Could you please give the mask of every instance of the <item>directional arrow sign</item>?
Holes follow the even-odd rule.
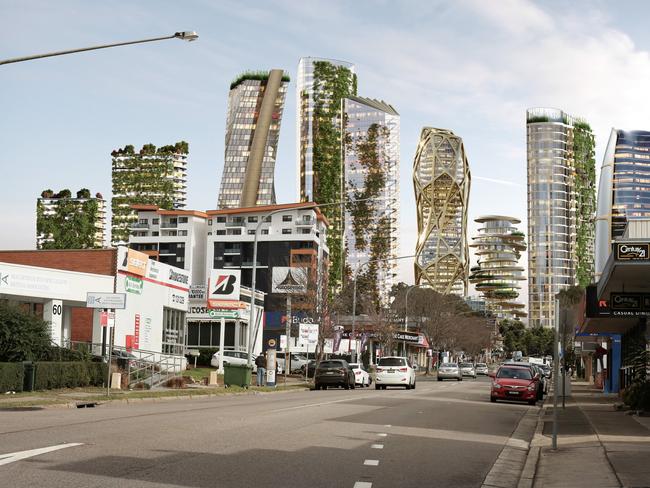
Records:
[[[235,319],[239,319],[240,315],[239,311],[235,310],[219,310],[211,309],[209,312],[209,316],[213,318]]]
[[[114,293],[92,292],[87,292],[87,298],[86,307],[91,308],[123,309],[125,309],[126,299],[126,293]]]

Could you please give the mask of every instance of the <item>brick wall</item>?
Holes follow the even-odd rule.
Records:
[[[116,249],[102,249],[100,250],[39,250],[17,251],[0,251],[0,262],[33,266],[104,275],[114,275],[116,267],[117,253]]]

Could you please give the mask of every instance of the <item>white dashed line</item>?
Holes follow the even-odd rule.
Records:
[[[378,433],[376,434],[380,437],[387,437],[387,434],[385,433]]]
[[[385,424],[384,426],[388,428],[392,427],[392,425],[390,424]]]
[[[83,445],[80,443],[66,443],[58,445],[36,449],[4,454],[0,455],[0,466],[8,464],[25,459],[55,451],[71,447],[79,446]]]
[[[384,447],[384,445],[382,444],[373,444],[372,443],[371,448],[376,449],[383,449]]]
[[[373,460],[367,459],[364,461],[364,465],[369,466],[378,466],[379,462],[379,460]]]
[[[370,482],[355,482],[353,488],[370,488],[372,487],[372,483]]]

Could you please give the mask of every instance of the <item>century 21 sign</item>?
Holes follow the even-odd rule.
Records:
[[[616,246],[616,260],[650,260],[650,244],[646,243],[618,243]]]

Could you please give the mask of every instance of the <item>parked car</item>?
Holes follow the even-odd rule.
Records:
[[[326,390],[328,386],[339,386],[346,389],[355,388],[355,374],[347,361],[339,359],[327,360],[321,361],[315,371],[315,389],[318,390],[322,389]]]
[[[244,366],[248,364],[248,356],[246,352],[240,351],[224,351],[224,357],[223,362],[224,366],[229,364],[236,365],[244,365]],[[212,355],[210,363],[212,367],[218,368],[219,364],[220,352],[218,351]],[[253,373],[257,371],[257,367],[255,364],[255,357],[252,357],[251,361],[251,365],[253,369]],[[280,364],[278,366],[278,373],[282,373],[283,371]]]
[[[507,361],[505,364],[508,365],[515,365],[528,368],[531,372],[532,376],[538,376],[538,384],[537,399],[542,400],[544,395],[547,390],[547,386],[544,380],[540,369],[538,365],[530,363],[524,362]]]
[[[313,378],[315,373],[316,367],[316,360],[312,360],[307,363],[308,364],[302,366],[301,369],[301,375],[305,376],[305,368],[307,368],[308,369],[307,374],[308,374],[308,378]]]
[[[463,377],[460,367],[457,363],[442,363],[439,368],[437,374],[437,378],[439,382],[445,379],[454,379],[458,381],[462,381]]]
[[[504,364],[497,370],[496,374],[491,375],[493,379],[490,397],[491,402],[495,402],[498,400],[523,401],[527,402],[531,405],[535,404],[538,398],[539,384],[539,376],[532,371],[529,367],[518,364]]]
[[[363,365],[359,363],[350,363],[350,367],[353,369],[355,376],[355,384],[362,387],[369,387],[372,381],[370,375]]]
[[[462,376],[467,376],[471,377],[475,379],[477,374],[473,364],[465,362],[460,364],[460,368],[461,370]]]
[[[116,361],[118,368],[126,370],[129,366],[136,367],[138,358],[134,354],[130,353],[125,350],[120,350],[114,349],[111,354],[111,360]]]
[[[291,373],[299,373],[304,365],[308,363],[308,359],[300,354],[291,353]],[[276,354],[276,358],[278,363],[278,367],[284,371],[285,367],[285,352],[279,350]]]
[[[390,356],[388,357],[382,357],[377,364],[375,375],[375,389],[386,389],[387,386],[403,386],[407,389],[414,389],[416,386],[416,377],[415,372],[405,357]]]
[[[479,375],[483,375],[487,376],[489,372],[489,371],[488,367],[486,363],[477,363],[475,367],[476,374]]]

